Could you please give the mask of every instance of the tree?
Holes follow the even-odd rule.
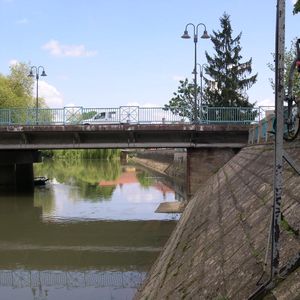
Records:
[[[296,14],[300,12],[300,0],[299,0],[294,4],[294,8],[293,13]]]
[[[21,108],[34,107],[34,99],[32,96],[32,92],[34,81],[32,78],[28,77],[29,70],[29,66],[24,63],[19,63],[10,67],[10,73],[8,76],[0,75],[0,108],[12,108],[16,107]]]
[[[214,46],[215,54],[212,56],[207,53],[205,53],[208,65],[205,73],[209,75],[210,79],[205,77],[206,87],[204,90],[204,101],[208,106],[223,107],[253,107],[253,104],[249,103],[246,91],[257,81],[257,74],[249,77],[246,76],[252,73],[252,58],[245,62],[241,62],[242,56],[240,52],[242,49],[240,45],[241,33],[234,38],[232,36],[232,29],[229,15],[225,13],[220,19],[221,31],[213,31],[211,39]]]
[[[164,108],[165,110],[169,110],[175,114],[180,115],[178,116],[186,117],[190,120],[194,120],[194,85],[192,85],[188,82],[188,78],[184,80],[180,80],[179,82],[180,84],[177,91],[172,94],[175,96],[170,99],[169,104],[166,104]],[[199,93],[199,89],[198,87],[198,91]]]
[[[291,45],[289,49],[285,48],[284,65],[285,65],[284,76],[285,93],[287,96],[288,92],[288,85],[290,69],[293,61],[295,60],[296,56],[296,49],[295,44],[297,39],[295,38],[292,42],[291,40]],[[294,72],[293,89],[293,95],[297,97],[298,98],[300,98],[300,75],[298,72]],[[269,78],[273,91],[275,91],[275,83],[273,78]],[[269,68],[269,69],[275,72],[275,67],[273,63],[269,63],[267,64]],[[272,55],[274,60],[275,57],[274,52]]]

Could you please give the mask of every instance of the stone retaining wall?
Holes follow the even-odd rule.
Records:
[[[214,175],[202,184],[196,195],[189,203],[160,256],[152,268],[143,286],[136,295],[136,299],[225,299],[247,299],[257,288],[258,284],[267,280],[270,267],[269,264],[264,274],[264,260],[269,232],[273,197],[273,164],[274,160],[273,145],[245,147]],[[291,258],[300,252],[300,241],[299,237],[300,223],[300,178],[291,167],[284,163],[284,179],[282,209],[284,219],[281,225],[280,242],[280,267],[284,266]],[[274,289],[273,294],[278,299],[299,299],[300,295],[299,287],[300,273],[297,269],[289,278]],[[287,151],[294,160],[300,165],[300,141],[287,145]]]

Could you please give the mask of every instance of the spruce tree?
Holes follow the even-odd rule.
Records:
[[[220,19],[221,29],[220,31],[213,31],[213,35],[211,36],[211,40],[214,46],[215,54],[211,57],[207,52],[205,53],[208,65],[206,68],[206,73],[211,79],[205,78],[206,86],[204,93],[204,101],[208,106],[223,107],[254,107],[248,100],[246,92],[257,80],[257,74],[253,76],[248,77],[252,71],[252,58],[245,62],[241,62],[242,56],[240,52],[242,49],[240,45],[241,33],[234,38],[232,36],[232,29],[229,15],[225,13]]]
[[[300,12],[300,0],[296,0],[298,1],[296,3],[295,1],[293,13],[296,14]]]

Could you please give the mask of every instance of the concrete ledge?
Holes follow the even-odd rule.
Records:
[[[186,205],[182,202],[177,202],[178,201],[174,202],[164,202],[159,205],[155,212],[158,213],[181,213],[183,212]]]

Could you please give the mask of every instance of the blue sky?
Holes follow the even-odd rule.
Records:
[[[167,103],[177,89],[179,79],[186,77],[192,79],[194,45],[192,40],[184,40],[180,38],[187,23],[205,23],[209,33],[220,28],[219,19],[225,11],[230,15],[234,36],[242,32],[241,41],[243,60],[253,59],[253,72],[258,74],[258,81],[248,92],[251,101],[263,105],[272,104],[274,96],[268,80],[273,74],[267,69],[267,63],[273,60],[271,54],[274,50],[276,0],[216,0],[212,1],[196,0],[109,0],[0,0],[0,32],[2,39],[0,50],[0,73],[7,74],[11,63],[18,61],[44,66],[48,75],[44,81],[40,80],[40,94],[45,97],[49,107],[62,107],[70,104],[87,107],[117,107],[122,105],[161,106]],[[286,44],[289,48],[291,39],[300,35],[299,27],[300,15],[292,16],[292,0],[286,0]],[[198,63],[205,63],[204,51],[213,54],[211,40],[198,40]]]

